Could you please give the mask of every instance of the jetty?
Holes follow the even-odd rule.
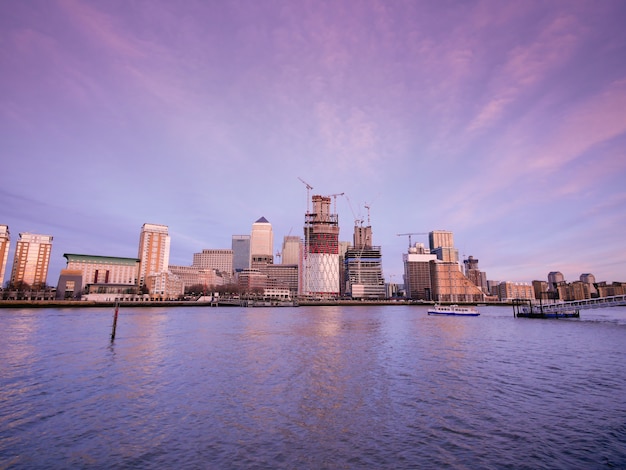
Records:
[[[514,316],[524,318],[580,318],[580,310],[587,309],[605,308],[615,306],[626,306],[626,295],[586,299],[582,300],[545,303],[540,300],[537,304],[534,300],[524,299],[514,299],[513,304]]]

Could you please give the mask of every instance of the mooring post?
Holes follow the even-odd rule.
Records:
[[[111,339],[112,342],[115,339],[116,329],[118,315],[119,307],[119,302],[116,302],[114,314],[113,324],[112,328]]]

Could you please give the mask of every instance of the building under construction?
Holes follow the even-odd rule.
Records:
[[[300,291],[306,296],[329,298],[339,297],[339,234],[338,215],[331,213],[331,198],[328,196],[312,195],[312,211],[306,213],[304,230],[305,244],[302,279],[303,287]]]
[[[381,299],[385,297],[385,289],[384,280],[382,274],[382,259],[380,246],[372,246],[372,230],[371,226],[354,225],[353,245],[346,251],[344,259],[344,271],[345,291],[347,295],[355,299]]]

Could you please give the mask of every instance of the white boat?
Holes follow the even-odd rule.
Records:
[[[428,315],[434,315],[457,316],[479,316],[480,314],[478,310],[475,307],[469,306],[449,305],[445,306],[436,304],[428,309]]]

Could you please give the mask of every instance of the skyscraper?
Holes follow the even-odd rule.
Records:
[[[273,234],[272,227],[265,217],[260,217],[252,226],[252,230],[250,238],[251,267],[255,267],[256,263],[265,264],[273,264]]]
[[[4,282],[4,279],[6,270],[6,266],[8,258],[8,254],[10,246],[10,234],[9,229],[7,225],[0,225],[0,287],[1,289]]]
[[[232,235],[232,253],[233,251],[232,266],[234,272],[239,272],[250,268],[250,235]]]
[[[300,237],[296,236],[288,236],[290,235],[284,237],[282,248],[282,264],[298,264],[301,256],[301,249],[302,245]]]
[[[372,246],[372,230],[371,226],[354,225],[353,244],[346,252],[344,256],[344,270],[346,293],[355,299],[380,299],[385,297],[385,289],[384,280],[382,274],[382,258],[380,246]]]
[[[27,284],[33,288],[41,288],[46,284],[51,250],[53,237],[48,235],[33,234],[20,232],[16,247],[10,282],[14,287],[22,283]]]
[[[404,283],[407,297],[416,300],[433,300],[433,287],[431,277],[431,262],[436,261],[436,255],[432,254],[421,243],[417,243],[410,247],[407,253],[403,254],[404,274]]]
[[[305,238],[305,251],[303,263],[304,267],[303,271],[304,294],[309,295],[327,297],[337,297],[339,293],[339,233],[338,216],[330,212],[331,198],[326,196],[314,195],[312,199],[313,208],[311,212],[306,214],[304,230]]]
[[[164,225],[152,224],[145,223],[142,228],[140,238],[138,256],[140,260],[139,268],[138,283],[140,287],[146,286],[146,279],[149,275],[167,271],[169,263],[170,245],[170,238],[168,234],[168,227]]]
[[[438,259],[445,262],[449,262],[458,263],[459,261],[458,250],[454,248],[453,232],[441,230],[437,230],[429,233],[430,252],[436,254],[437,258]]]

